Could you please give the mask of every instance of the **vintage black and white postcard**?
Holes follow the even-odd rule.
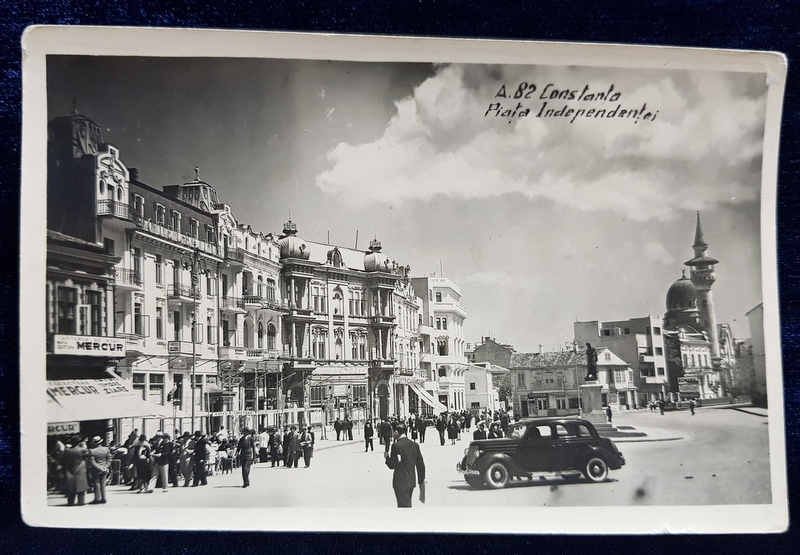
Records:
[[[779,532],[788,526],[775,232],[778,139],[786,66],[777,53],[582,44],[125,28],[37,27],[25,34],[21,292],[22,512],[34,526],[253,530],[564,533],[698,533]]]

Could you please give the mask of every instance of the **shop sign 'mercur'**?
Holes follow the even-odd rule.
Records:
[[[124,357],[126,354],[126,347],[124,339],[108,337],[80,336],[76,335],[54,335],[53,354],[60,355],[73,355],[107,357]]]

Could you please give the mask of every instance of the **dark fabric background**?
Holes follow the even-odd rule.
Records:
[[[795,65],[800,53],[800,4],[794,0],[743,2],[736,0],[623,0],[614,2],[585,0],[543,0],[538,2],[463,0],[376,1],[232,0],[120,1],[0,0],[0,200],[5,228],[0,241],[0,409],[0,553],[253,553],[266,551],[291,553],[354,552],[447,554],[452,553],[689,553],[714,552],[767,554],[789,552],[799,543],[797,534],[737,536],[619,537],[467,536],[417,535],[400,539],[397,534],[288,534],[97,531],[30,529],[22,523],[19,510],[18,343],[18,245],[21,106],[21,33],[30,24],[65,24],[248,29],[568,41],[604,42],[784,51],[790,62],[782,129],[778,200],[779,268],[790,501],[797,501],[798,409],[800,398],[797,376],[798,365],[800,302],[798,295],[800,217],[797,212],[800,147],[798,132],[800,89]],[[442,519],[456,518],[465,508],[440,515]],[[487,519],[502,520],[501,511],[486,514]]]

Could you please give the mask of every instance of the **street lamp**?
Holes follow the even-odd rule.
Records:
[[[183,260],[183,267],[190,272],[191,280],[191,291],[193,306],[191,316],[191,321],[192,327],[191,331],[192,353],[191,384],[191,429],[193,433],[196,430],[195,425],[195,407],[196,403],[195,399],[196,377],[196,342],[197,308],[199,278],[200,274],[204,275],[209,273],[206,263],[201,257],[199,248],[195,247],[192,251],[190,257]]]

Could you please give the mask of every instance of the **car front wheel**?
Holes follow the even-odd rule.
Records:
[[[480,476],[468,475],[465,478],[466,482],[472,487],[476,488],[481,487],[484,483],[483,479]]]
[[[606,480],[609,472],[608,466],[604,460],[600,457],[593,457],[586,462],[583,473],[587,479],[592,482],[602,482]]]
[[[505,465],[501,462],[493,462],[486,470],[484,474],[485,483],[491,488],[496,489],[502,488],[509,482],[509,472]]]

